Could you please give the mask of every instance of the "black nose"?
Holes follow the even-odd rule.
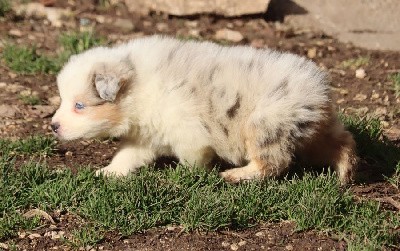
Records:
[[[51,128],[53,131],[53,132],[57,133],[58,130],[60,126],[61,125],[57,122],[51,124]]]

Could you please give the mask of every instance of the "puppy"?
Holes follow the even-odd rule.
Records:
[[[329,165],[334,167],[343,185],[352,181],[357,161],[354,139],[338,120],[331,106],[328,77],[312,62],[296,55],[268,50],[257,50],[247,46],[226,47],[208,42],[182,41],[166,37],[153,36],[136,40],[111,48],[99,47],[71,57],[58,76],[57,81],[62,102],[52,120],[51,128],[60,139],[67,140],[97,137],[123,137],[123,144],[109,165],[97,172],[107,175],[126,175],[142,166],[152,163],[158,156],[176,156],[179,160],[192,166],[209,166],[213,158],[217,156],[238,167],[220,173],[222,177],[229,182],[235,182],[279,176],[286,173],[294,157],[310,165]]]

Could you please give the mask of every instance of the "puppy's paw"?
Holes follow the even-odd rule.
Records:
[[[219,176],[223,178],[226,182],[234,184],[238,183],[244,180],[240,173],[236,170],[235,169],[232,169],[222,172],[219,173]]]
[[[121,168],[117,168],[111,165],[110,165],[96,171],[95,174],[96,176],[100,176],[101,174],[104,176],[108,177],[112,176],[117,177],[125,176],[130,172],[125,170],[127,169]]]
[[[236,183],[258,179],[261,179],[263,176],[258,167],[252,164],[249,164],[249,165],[242,167],[230,169],[220,173],[219,174],[226,182],[231,183]]]

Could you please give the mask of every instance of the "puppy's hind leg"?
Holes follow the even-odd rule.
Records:
[[[246,148],[249,160],[249,163],[245,166],[228,170],[221,173],[220,175],[228,182],[235,183],[246,180],[261,179],[268,177],[276,177],[281,175],[286,172],[292,159],[293,145],[289,132],[283,124],[278,123],[274,125],[269,123],[266,119],[259,120],[261,121],[251,123],[245,128],[246,142]]]
[[[358,160],[356,153],[356,144],[350,132],[346,131],[344,127],[336,117],[334,113],[328,121],[319,128],[319,132],[315,134],[315,135],[311,141],[305,143],[298,153],[300,158],[305,162],[312,165],[329,165],[333,167],[338,175],[342,185],[345,185],[354,181]]]

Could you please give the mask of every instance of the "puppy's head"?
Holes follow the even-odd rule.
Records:
[[[87,138],[107,136],[121,136],[129,130],[129,119],[124,115],[122,107],[127,93],[131,87],[134,75],[134,69],[128,58],[122,59],[117,57],[108,48],[97,48],[72,57],[59,74],[57,78],[57,82],[61,98],[61,105],[53,117],[51,126],[53,131],[60,139],[67,140],[72,140],[80,138]]]

